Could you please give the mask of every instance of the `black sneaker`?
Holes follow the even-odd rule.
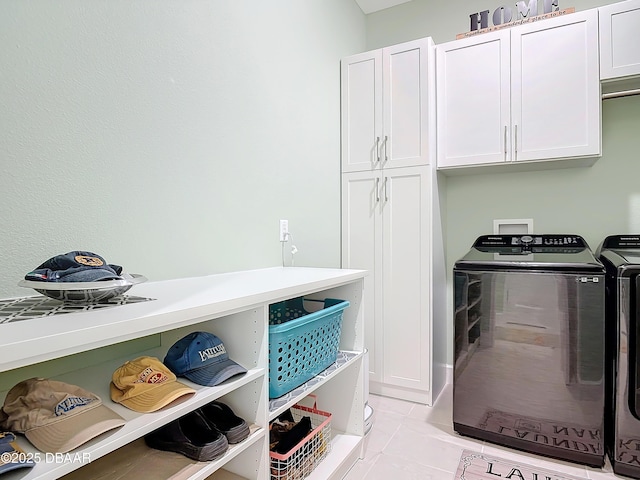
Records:
[[[200,414],[206,419],[209,425],[223,433],[230,444],[239,443],[248,437],[250,433],[249,427],[245,420],[235,415],[229,406],[221,402],[214,401],[198,409]]]
[[[228,449],[229,445],[225,436],[213,427],[195,411],[194,411],[148,434],[144,437],[147,445],[152,448],[160,450],[177,452],[197,461],[210,461],[221,457]]]

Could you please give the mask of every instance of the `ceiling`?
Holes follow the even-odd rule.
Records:
[[[362,11],[366,14],[372,13],[381,10],[411,1],[412,0],[356,0],[356,2],[360,7]]]

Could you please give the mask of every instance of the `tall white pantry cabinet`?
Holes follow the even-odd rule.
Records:
[[[432,405],[446,380],[446,285],[438,184],[441,180],[435,169],[434,96],[434,45],[431,37],[351,56],[341,61],[342,205],[342,267],[366,269],[364,301],[365,345],[369,352],[370,392]]]

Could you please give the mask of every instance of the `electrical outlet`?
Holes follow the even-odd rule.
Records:
[[[289,232],[288,225],[288,220],[280,220],[279,239],[282,243],[283,242],[287,240],[287,236]]]

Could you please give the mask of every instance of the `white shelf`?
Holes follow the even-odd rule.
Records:
[[[148,447],[143,439],[139,439],[88,465],[65,476],[63,480],[100,480],[108,478],[144,478],[144,480],[165,480],[174,476],[182,478],[187,477],[191,480],[197,480],[211,478],[241,478],[219,468],[223,464],[234,458],[258,441],[264,436],[265,431],[252,424],[250,436],[240,443],[231,445],[223,457],[209,462],[197,462],[178,453],[156,450]],[[150,461],[156,469],[149,468]],[[160,464],[163,468],[158,472]]]
[[[323,460],[306,479],[309,480],[320,480],[339,479],[343,477],[355,462],[357,460],[363,441],[363,437],[334,432],[331,444],[331,450]]]
[[[273,420],[286,410],[306,396],[314,392],[314,391],[357,360],[362,357],[363,353],[359,352],[339,351],[336,362],[307,382],[283,396],[269,400],[269,421]]]

